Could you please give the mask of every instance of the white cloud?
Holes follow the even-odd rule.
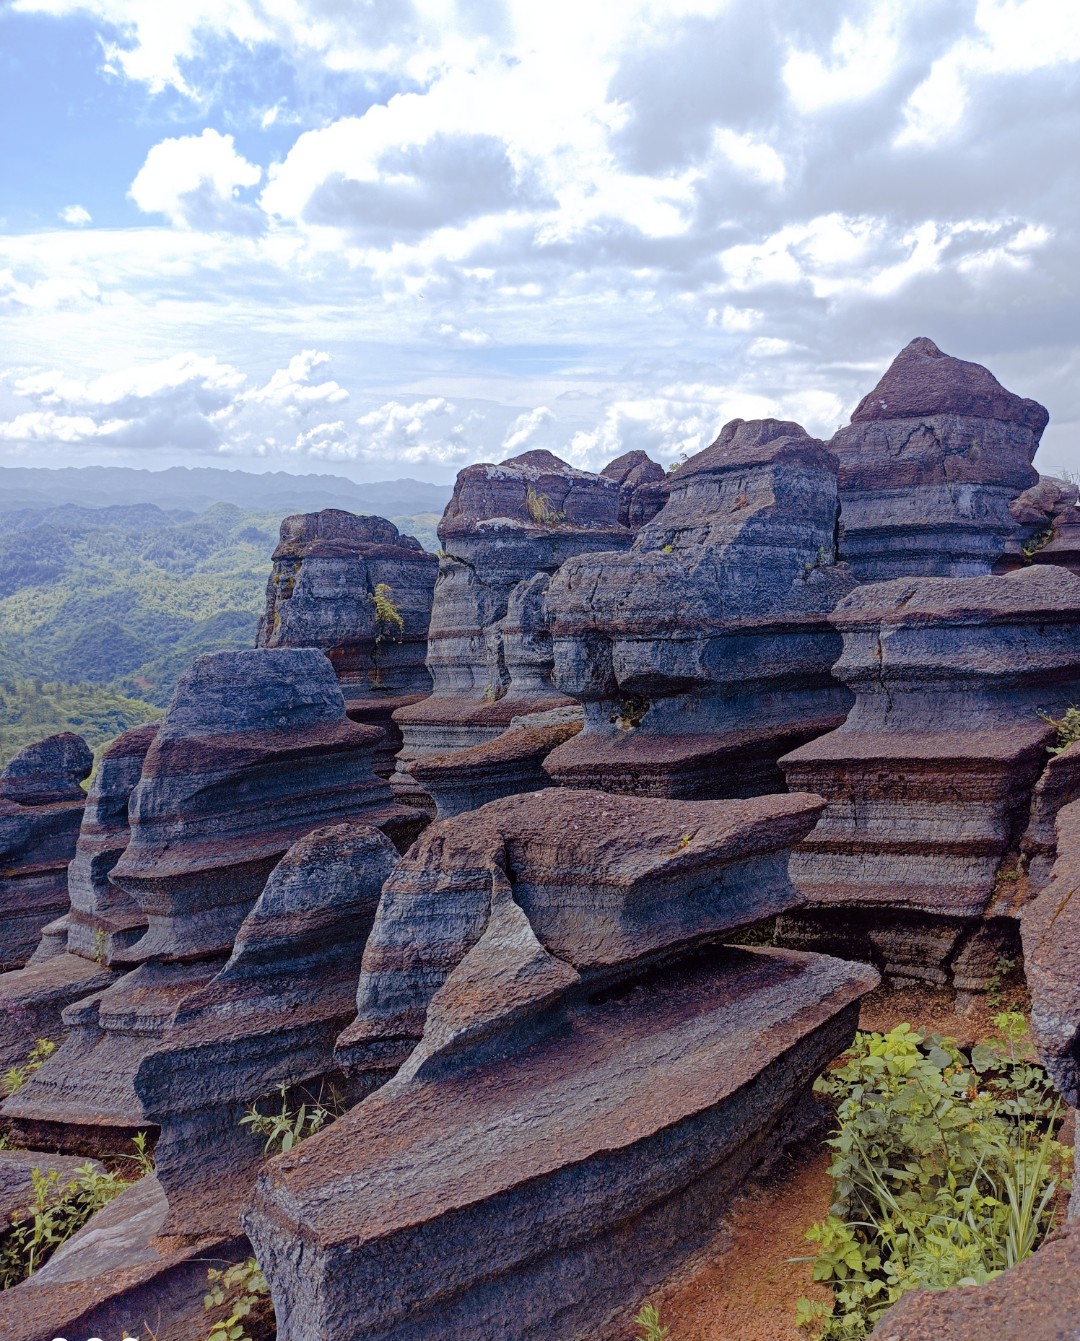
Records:
[[[540,406],[518,416],[509,427],[502,441],[502,448],[506,456],[516,455],[532,447],[536,438],[542,431],[555,423],[555,416],[547,406]]]
[[[177,227],[246,232],[256,230],[260,225],[255,209],[239,202],[239,189],[255,186],[262,178],[262,169],[237,153],[233,136],[208,128],[200,135],[166,139],[151,148],[143,165],[131,185],[129,195],[143,213],[162,213]]]
[[[61,221],[74,226],[84,226],[92,223],[92,217],[89,211],[83,206],[79,204],[65,206],[58,214]]]

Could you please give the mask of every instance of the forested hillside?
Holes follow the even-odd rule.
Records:
[[[178,678],[200,652],[253,646],[282,513],[253,512],[222,502],[197,513],[143,503],[134,505],[25,507],[0,512],[0,765],[25,744],[58,730],[75,729],[95,748],[131,726],[152,718],[163,708]],[[434,548],[434,516],[396,517],[397,524]]]

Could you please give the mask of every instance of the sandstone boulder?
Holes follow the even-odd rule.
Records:
[[[558,707],[571,701],[551,685],[551,641],[546,597],[549,578],[568,557],[586,552],[628,548],[633,538],[629,517],[647,511],[644,495],[632,506],[638,485],[625,486],[625,471],[613,478],[577,470],[546,451],[532,451],[495,465],[473,465],[461,472],[438,530],[443,549],[429,632],[428,663],[434,682],[432,697],[394,714],[405,738],[393,784],[398,799],[434,810],[434,803],[405,766],[410,762],[485,743],[504,731],[513,717]],[[644,462],[634,460],[629,471],[646,490],[651,475]]]
[[[973,576],[990,572],[1018,531],[1009,505],[1039,482],[1031,463],[1049,416],[1041,405],[1007,391],[983,366],[944,354],[932,341],[920,336],[904,348],[829,445],[838,459],[841,508],[840,552],[860,581],[875,582],[905,575]]]
[[[585,703],[585,728],[545,761],[550,776],[562,785],[678,797],[741,797],[783,788],[775,759],[792,746],[840,724],[851,697],[829,674],[841,644],[826,617],[853,583],[834,557],[838,507],[835,459],[793,422],[735,420],[726,426],[714,444],[679,468],[669,481],[669,502],[638,534],[629,553],[585,554],[565,563],[551,584],[556,687]]]
[[[67,867],[74,854],[86,796],[79,783],[89,775],[94,759],[83,738],[67,731],[28,746],[13,758],[0,775],[0,974],[22,967],[32,956],[45,926],[68,911]]]
[[[334,508],[319,512],[286,517],[282,523],[257,641],[259,647],[311,647],[325,650],[340,681],[351,720],[381,728],[386,736],[375,756],[376,772],[388,778],[402,738],[392,719],[393,712],[429,694],[432,680],[425,664],[433,592],[439,560],[411,536],[402,535],[392,523],[378,516],[359,516]]]
[[[819,824],[792,857],[792,879],[809,902],[780,921],[782,943],[873,960],[891,975],[974,991],[986,989],[1001,955],[1015,956],[1020,887],[1020,845],[1055,730],[1046,720],[1080,697],[1080,579],[1063,570],[1046,567],[969,579],[913,578],[863,586],[839,604],[832,621],[843,636],[843,653],[833,672],[855,692],[855,704],[842,727],[795,750],[781,760],[789,787],[817,791],[829,801]]]

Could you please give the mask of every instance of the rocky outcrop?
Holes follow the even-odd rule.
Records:
[[[670,501],[638,534],[629,553],[586,554],[564,564],[550,586],[556,686],[585,703],[585,729],[548,758],[545,768],[560,785],[679,797],[746,796],[783,788],[775,759],[794,745],[839,725],[851,697],[829,674],[841,643],[826,616],[853,584],[834,558],[838,508],[835,459],[795,423],[734,420],[711,447],[686,462],[669,480]]]
[[[613,480],[620,488],[619,522],[635,532],[650,521],[667,501],[667,472],[642,451],[634,450],[612,461],[601,473],[602,478]]]
[[[407,1058],[396,1076],[328,1130],[268,1165],[245,1225],[273,1288],[281,1341],[475,1336],[480,1341],[539,1341],[557,1317],[562,1336],[604,1341],[619,1334],[629,1306],[703,1242],[744,1174],[798,1127],[806,1094],[819,1067],[853,1036],[857,998],[877,980],[869,970],[814,956],[718,947],[728,931],[791,903],[785,847],[811,826],[821,804],[814,796],[776,796],[739,802],[686,802],[551,790],[501,800],[430,827],[389,878],[365,953],[357,1023],[342,1044],[356,1066],[386,1073]]]
[[[425,663],[432,598],[439,560],[390,522],[377,516],[359,516],[337,509],[284,518],[267,588],[266,611],[260,623],[257,642],[260,647],[311,647],[325,650],[338,676],[352,721],[378,727],[386,736],[375,756],[376,773],[388,778],[402,737],[391,716],[395,710],[418,701],[431,691],[431,678]]]
[[[874,582],[906,575],[973,576],[990,572],[1019,530],[1009,505],[1039,482],[1031,464],[1049,416],[1043,406],[1009,392],[982,366],[946,355],[931,340],[919,337],[906,346],[829,445],[838,459],[841,506],[841,555],[861,582]]]
[[[1057,545],[1050,559],[1039,560],[1038,555],[1048,548],[1061,523],[1068,527],[1069,519],[1077,515],[1078,490],[1074,484],[1052,477],[1040,476],[1037,484],[1026,490],[1009,504],[1009,514],[1014,524],[1014,531],[992,571],[999,573],[1008,572],[1032,562],[1053,562],[1061,547]]]
[[[54,1148],[110,1153],[150,1123],[134,1084],[141,1063],[159,1044],[180,1006],[214,979],[228,961],[237,932],[255,904],[270,873],[294,842],[330,822],[357,821],[389,832],[405,847],[423,823],[423,817],[393,804],[388,785],[370,771],[377,732],[349,721],[330,663],[314,649],[276,649],[201,656],[179,684],[148,753],[130,803],[131,841],[110,875],[144,913],[149,927],[139,942],[114,955],[113,962],[140,966],[95,997],[68,1007],[63,1018],[70,1035],[49,1062],[3,1106],[3,1113],[28,1142],[46,1141]]]
[[[833,671],[857,696],[844,726],[794,751],[781,760],[789,787],[816,791],[829,800],[821,821],[792,858],[792,878],[809,903],[780,921],[781,943],[869,959],[894,976],[952,985],[962,992],[985,989],[1002,954],[1015,954],[1020,843],[1055,729],[1045,719],[1080,697],[1080,578],[1050,567],[971,579],[912,578],[861,587],[839,605],[832,620],[843,636],[843,653]]]
[[[60,733],[25,748],[12,759],[0,775],[0,974],[22,967],[32,957],[45,926],[65,913],[68,907],[67,867],[74,854],[86,796],[80,784],[91,772],[93,757],[83,738],[72,733]]]
[[[70,903],[67,913],[44,927],[37,950],[25,968],[0,975],[0,1067],[21,1063],[37,1038],[59,1041],[63,1037],[62,1012],[68,1005],[108,986],[117,976],[109,967],[114,952],[131,944],[146,929],[146,917],[128,896],[110,882],[109,875],[129,841],[128,800],[139,777],[144,757],[158,728],[153,724],[124,732],[101,756],[86,798],[74,856],[68,868],[67,891]]]
[[[427,663],[434,680],[432,697],[394,714],[405,738],[393,784],[397,798],[435,811],[433,802],[405,767],[410,762],[485,743],[505,730],[513,717],[563,706],[571,701],[551,685],[551,642],[546,597],[549,578],[565,560],[580,553],[628,548],[633,538],[629,517],[648,511],[648,490],[658,486],[644,462],[636,460],[613,478],[577,470],[546,451],[532,451],[495,465],[474,465],[461,472],[438,530],[443,549],[430,626]]]

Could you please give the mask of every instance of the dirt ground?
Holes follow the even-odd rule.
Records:
[[[794,1326],[795,1301],[801,1296],[827,1300],[827,1291],[811,1282],[811,1263],[789,1260],[809,1254],[812,1248],[803,1237],[807,1228],[827,1213],[831,1198],[831,1181],[827,1174],[829,1153],[818,1140],[810,1140],[787,1152],[767,1176],[754,1180],[734,1206],[717,1238],[715,1248],[696,1269],[677,1278],[651,1297],[670,1333],[668,1341],[804,1341],[805,1335]],[[991,1010],[982,1002],[960,1015],[946,994],[911,987],[898,992],[880,989],[863,1000],[860,1028],[883,1032],[906,1020],[923,1031],[951,1035],[964,1046],[989,1035]]]

